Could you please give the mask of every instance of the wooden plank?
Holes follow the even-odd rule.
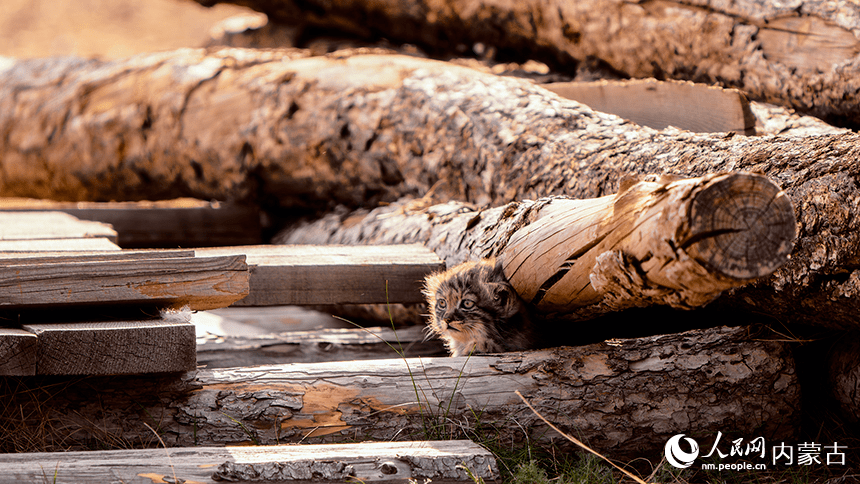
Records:
[[[7,211],[28,212],[43,210],[53,210],[72,215],[79,219],[110,224],[117,233],[116,244],[125,248],[170,247],[194,247],[259,244],[262,240],[259,208],[184,198],[163,201],[113,202],[62,202],[17,198],[0,198],[0,208]]]
[[[244,255],[200,258],[178,257],[136,260],[76,261],[72,258],[60,263],[27,263],[25,259],[15,264],[8,264],[0,274],[0,309],[36,308],[58,305],[115,304],[137,304],[176,307],[187,305],[192,309],[210,309],[226,306],[248,294],[248,272]]]
[[[37,482],[44,480],[55,483],[114,482],[149,484],[158,482],[217,483],[226,481],[305,482],[329,483],[364,482],[431,482],[438,484],[471,482],[463,466],[489,483],[498,479],[498,469],[494,456],[484,448],[468,440],[449,441],[391,442],[365,442],[348,444],[252,446],[244,447],[202,447],[83,452],[0,454],[0,483]]]
[[[82,262],[154,259],[174,258],[185,257],[193,258],[196,253],[192,250],[124,250],[119,249],[115,251],[44,251],[10,252],[0,251],[0,266],[19,264],[23,262],[29,264],[58,263],[77,263]]]
[[[36,371],[37,352],[38,348],[37,343],[37,337],[33,334],[27,331],[21,329],[0,327],[0,376],[19,376],[34,375]]]
[[[76,239],[41,239],[19,240],[0,240],[0,252],[8,253],[19,252],[48,251],[69,251],[73,252],[78,251],[118,251],[122,249],[107,238],[80,238]]]
[[[196,345],[194,325],[187,321],[158,319],[142,321],[26,324],[22,327],[38,337],[38,354],[35,373],[42,375],[109,375],[176,372],[190,371],[196,369]]]
[[[117,233],[107,224],[89,221],[83,221],[65,213],[57,212],[16,212],[0,211],[0,240],[66,239],[91,238],[104,238],[115,243],[117,238]]]
[[[295,331],[269,335],[237,336],[198,339],[197,351],[198,365],[209,369],[292,363],[311,363],[315,362],[371,360],[386,357],[396,358],[401,356],[410,358],[447,356],[443,343],[436,339],[426,340],[423,327],[413,326],[394,331],[390,328],[378,328],[325,329],[313,331]]]
[[[422,303],[421,287],[424,276],[434,271],[444,268],[444,264],[433,252],[418,244],[405,245],[363,246],[316,246],[312,245],[256,246],[203,249],[197,250],[197,256],[246,254],[251,274],[249,296],[233,304],[239,306],[348,304],[401,303]]]
[[[195,319],[200,314],[210,315],[223,320],[228,324],[232,323],[241,324],[258,328],[263,330],[245,334],[269,334],[298,331],[316,330],[326,328],[351,328],[355,325],[327,313],[304,306],[272,306],[258,307],[242,306],[238,307],[233,306],[209,311],[195,313]],[[212,333],[225,335],[237,334],[216,330]]]
[[[695,132],[731,132],[750,135],[755,134],[755,118],[743,93],[735,89],[727,89],[681,81],[658,81],[654,79],[636,80],[581,82],[562,82],[545,84],[541,86],[562,96],[585,104],[595,110],[617,115],[643,126],[659,129],[671,126]]]

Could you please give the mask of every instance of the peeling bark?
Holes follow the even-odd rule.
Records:
[[[168,446],[218,445],[254,442],[261,444],[294,442],[317,443],[347,441],[425,438],[428,427],[451,437],[475,425],[476,412],[480,413],[480,424],[504,442],[557,439],[522,403],[514,391],[519,390],[546,418],[615,459],[661,452],[668,438],[677,433],[759,435],[769,439],[790,439],[798,430],[799,392],[793,359],[787,344],[748,337],[748,328],[721,328],[521,353],[451,358],[393,359],[362,362],[360,366],[347,362],[284,365],[199,371],[185,376],[66,379],[32,379],[5,380],[7,404],[0,422],[6,429],[15,424],[20,431],[3,433],[0,449],[21,451],[26,444],[67,450],[109,445],[160,446],[159,442],[143,422],[150,424]]]

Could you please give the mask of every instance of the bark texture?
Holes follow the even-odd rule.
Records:
[[[498,50],[505,56],[522,59],[539,58],[562,70],[574,70],[577,62],[596,58],[628,76],[639,78],[684,79],[742,89],[750,98],[787,106],[854,127],[860,123],[860,99],[855,95],[860,87],[860,6],[852,2],[829,2],[821,0],[798,0],[789,2],[680,0],[646,0],[632,3],[620,0],[591,0],[572,2],[564,0],[420,0],[411,2],[354,0],[232,0],[265,13],[274,21],[338,29],[360,37],[389,39],[418,44],[435,53],[461,53],[471,49],[476,41]],[[217,0],[196,0],[203,5],[215,4]]]
[[[296,442],[315,443],[345,441],[427,438],[427,428],[449,436],[474,427],[476,411],[481,425],[499,436],[500,442],[558,438],[529,411],[514,392],[518,389],[546,418],[613,458],[659,454],[669,437],[677,433],[759,435],[768,439],[789,439],[798,431],[799,391],[792,354],[787,344],[751,338],[746,327],[724,327],[669,335],[610,341],[593,345],[499,355],[446,358],[368,360],[359,365],[349,362],[275,365],[263,367],[203,370],[180,377],[89,378],[77,381],[55,379],[6,381],[8,402],[0,420],[4,430],[0,448],[20,450],[27,445],[57,446],[67,450],[106,445],[155,446],[161,445],[144,423],[150,424],[168,446],[221,445],[254,441],[260,444]]]
[[[860,170],[860,136],[850,133],[805,138],[783,137],[753,138],[644,128],[561,98],[525,80],[500,77],[449,64],[406,56],[348,54],[310,58],[299,52],[228,49],[215,52],[192,50],[156,54],[110,63],[56,59],[10,62],[0,73],[0,195],[98,200],[193,195],[206,199],[249,199],[288,207],[321,210],[339,203],[352,208],[424,194],[434,185],[436,196],[487,206],[554,195],[588,198],[615,192],[624,176],[655,173],[697,176],[712,172],[742,170],[762,172],[785,189],[797,212],[799,238],[792,260],[756,293],[753,287],[736,299],[789,319],[827,317],[833,326],[853,327],[860,293],[860,201],[856,184]],[[395,241],[409,239],[408,235],[391,235]]]

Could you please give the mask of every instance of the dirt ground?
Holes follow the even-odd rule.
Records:
[[[0,55],[22,58],[71,55],[109,59],[119,58],[145,52],[202,46],[209,40],[211,29],[224,19],[239,15],[263,15],[235,5],[219,4],[209,9],[187,0],[3,0],[0,9]]]

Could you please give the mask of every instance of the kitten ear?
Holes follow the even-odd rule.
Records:
[[[504,272],[504,267],[501,259],[497,259],[491,271],[491,276],[492,280],[495,280],[507,282],[507,278]]]

